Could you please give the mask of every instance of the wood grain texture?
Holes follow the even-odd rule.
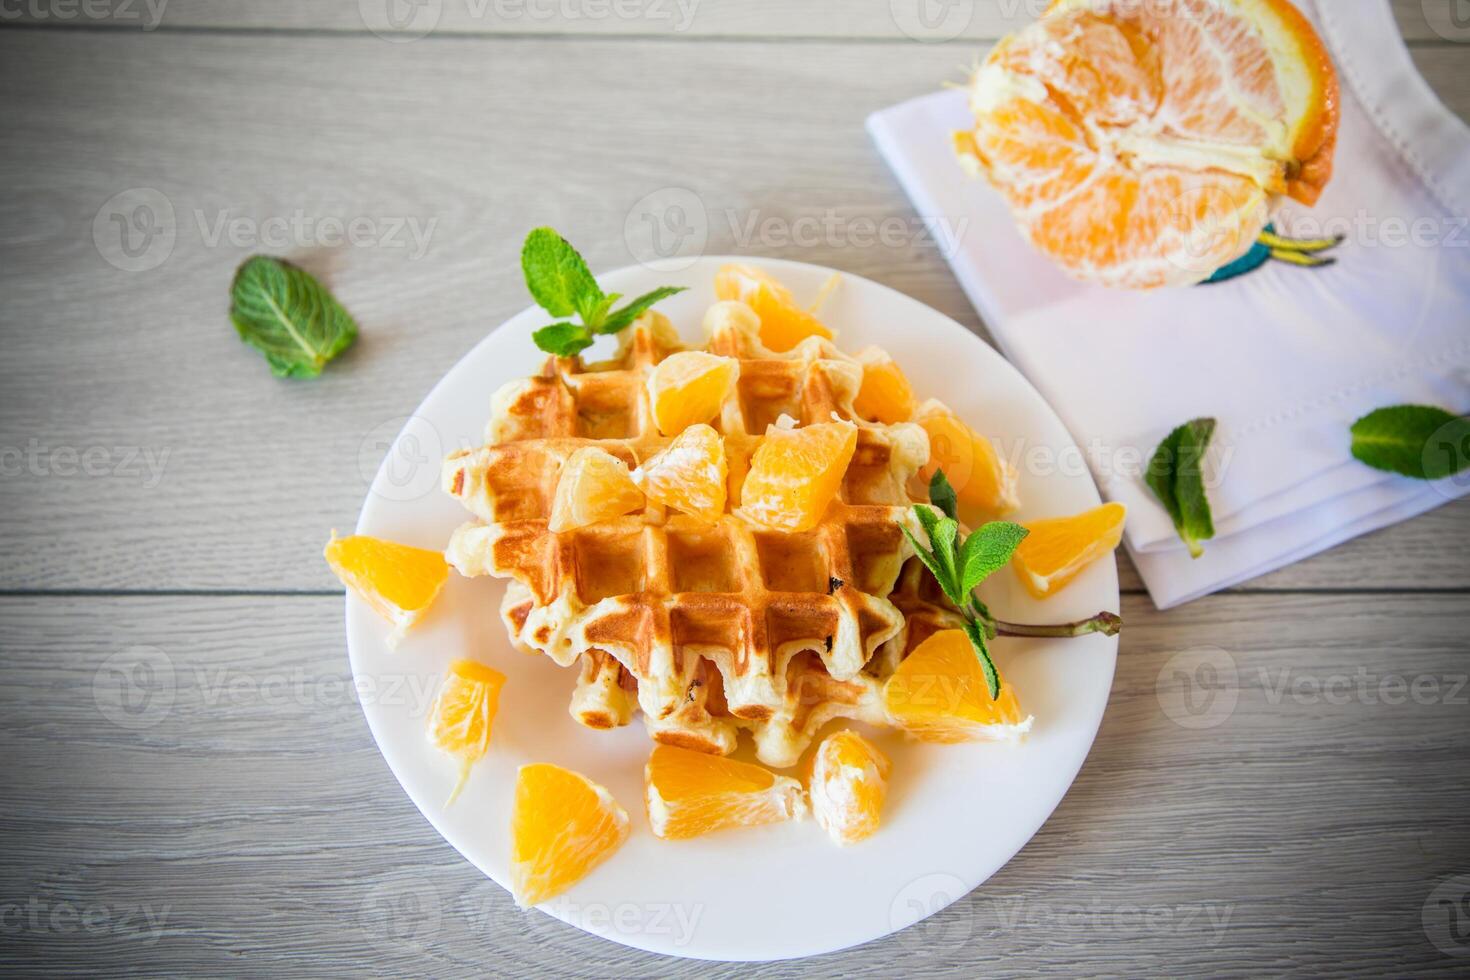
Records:
[[[0,598],[0,749],[7,761],[0,789],[0,911],[5,928],[0,967],[23,976],[114,973],[295,977],[331,975],[498,976],[892,976],[896,963],[909,975],[1205,975],[1253,977],[1294,972],[1357,976],[1451,974],[1459,964],[1431,945],[1420,922],[1426,900],[1440,879],[1470,871],[1470,705],[1464,596],[1296,597],[1215,596],[1164,615],[1131,598],[1111,703],[1092,755],[1067,798],[1035,839],[985,886],[926,924],[857,950],[796,964],[737,967],[664,960],[589,937],[544,915],[516,913],[507,896],[457,855],[414,809],[380,759],[346,679],[341,602],[334,598]],[[1198,676],[1187,713],[1182,685]],[[424,694],[399,693],[405,711]],[[1205,657],[1223,670],[1196,674]]]
[[[329,31],[349,33],[376,32],[400,42],[429,34],[701,37],[916,40],[925,44],[950,39],[993,40],[1032,21],[1051,0],[961,0],[926,4],[925,0],[420,0],[250,0],[90,0],[84,9],[79,0],[35,0],[9,9],[9,17],[22,23],[52,27],[100,27],[147,31],[176,29]],[[1411,40],[1463,42],[1470,39],[1470,26],[1451,0],[1390,0],[1401,30]]]
[[[0,336],[6,355],[0,362],[0,537],[8,543],[0,589],[318,590],[336,587],[318,555],[329,528],[350,528],[387,442],[433,384],[480,336],[525,303],[516,256],[523,229],[549,222],[581,244],[594,269],[612,269],[633,260],[624,225],[646,195],[673,187],[691,190],[708,218],[708,252],[749,252],[822,263],[872,278],[919,298],[983,335],[985,331],[860,127],[867,110],[932,90],[955,66],[948,46],[810,43],[753,71],[750,43],[587,40],[442,40],[387,45],[376,38],[15,31],[0,33],[0,201]],[[228,281],[237,262],[256,250],[290,255],[324,278],[363,324],[362,340],[314,383],[280,382],[235,338],[225,315]],[[1266,577],[1268,588],[1470,588],[1470,553],[1444,544],[1464,534],[1470,503],[1459,503]],[[140,254],[157,267],[130,272],[106,203],[117,194],[150,194],[160,225],[173,229]],[[747,229],[817,215],[857,230],[860,221],[899,216],[912,232],[894,244],[843,234],[805,246]],[[1458,113],[1470,114],[1466,47],[1418,49],[1428,79]],[[363,225],[358,245],[328,244],[356,219]]]

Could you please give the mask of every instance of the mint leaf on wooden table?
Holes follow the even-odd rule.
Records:
[[[972,594],[973,589],[1008,562],[1029,531],[1021,525],[1003,521],[989,522],[966,537],[961,535],[954,515],[954,492],[942,470],[937,470],[930,482],[931,507],[916,503],[912,508],[931,545],[926,548],[903,522],[899,526],[916,554],[964,620],[964,629],[979,660],[991,699],[999,697],[1000,678],[988,648],[988,640],[1000,635],[1039,637],[1073,637],[1095,632],[1115,636],[1122,628],[1121,617],[1105,612],[1078,622],[1055,625],[1012,624],[994,619],[987,606]],[[948,515],[941,518],[936,509]]]
[[[317,377],[324,365],[348,347],[358,335],[357,324],[341,304],[312,275],[286,261],[266,256],[252,256],[238,268],[231,286],[231,319],[242,340],[262,353],[276,377]]]
[[[1167,510],[1178,533],[1195,559],[1204,552],[1200,542],[1214,537],[1214,529],[1210,505],[1205,491],[1201,466],[1217,421],[1209,417],[1190,421],[1174,429],[1161,443],[1150,460],[1146,474],[1146,482]]]
[[[607,294],[600,288],[580,254],[553,229],[542,227],[531,230],[523,244],[522,267],[527,287],[537,304],[555,317],[577,316],[580,323],[562,322],[541,328],[533,333],[533,340],[542,351],[564,357],[573,356],[591,345],[595,335],[618,333],[658,302],[681,291],[686,287],[660,287],[635,299],[614,311],[612,307],[622,294]]]
[[[1415,405],[1401,405],[1377,409],[1357,420],[1351,428],[1353,456],[1370,467],[1422,480],[1435,480],[1454,475],[1470,467],[1470,418],[1455,415],[1438,407]]]

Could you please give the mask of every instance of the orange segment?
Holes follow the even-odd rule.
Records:
[[[645,463],[632,476],[650,500],[713,523],[722,516],[726,502],[728,469],[723,441],[716,431],[706,424],[695,424],[686,429],[668,446]]]
[[[818,319],[798,306],[787,288],[762,270],[746,265],[733,264],[722,267],[716,275],[715,288],[717,297],[722,300],[737,300],[752,308],[761,321],[760,338],[763,345],[771,351],[782,352],[790,350],[806,337],[813,336],[831,339],[833,335]]]
[[[771,426],[755,451],[741,490],[742,513],[747,519],[775,530],[794,532],[809,530],[819,522],[839,489],[856,447],[857,427],[850,422],[831,422],[790,429]]]
[[[645,770],[646,803],[652,832],[662,839],[685,839],[731,827],[749,827],[800,818],[806,811],[800,784],[792,778],[777,775],[759,766],[661,743],[654,748]]]
[[[865,418],[886,424],[895,424],[907,421],[913,416],[917,403],[911,386],[902,371],[887,353],[877,348],[868,348],[856,355],[863,368],[863,378],[859,393],[854,402],[855,410]]]
[[[518,907],[526,908],[546,901],[564,892],[612,854],[628,837],[630,824],[628,815],[606,789],[580,774],[552,764],[533,764],[520,767],[516,788],[511,826],[512,846],[512,892]]]
[[[473,660],[459,659],[452,662],[429,717],[429,741],[461,762],[459,778],[445,805],[452,804],[459,795],[468,778],[470,767],[486,754],[489,745],[493,721],[498,709],[499,694],[505,682],[504,674]]]
[[[1260,234],[1279,195],[1313,204],[1331,175],[1339,114],[1336,72],[1312,25],[1286,0],[1153,0],[1144,4],[1107,0],[1057,0],[1041,19],[999,43],[971,80],[970,100],[976,126],[954,140],[963,164],[984,175],[1006,199],[1021,229],[1036,247],[1078,278],[1109,285],[1143,288],[1196,283],[1246,251]]]
[[[1013,467],[1002,458],[988,438],[976,433],[937,402],[928,402],[920,412],[917,421],[930,437],[930,460],[919,473],[926,493],[928,482],[936,470],[942,469],[957,495],[961,519],[973,526],[1003,516],[1019,507],[1017,476]]]
[[[604,450],[594,447],[588,447],[575,451],[563,466],[554,497],[548,527],[552,532],[561,532],[623,515],[644,506],[644,495],[634,482],[624,462]]]
[[[891,764],[887,756],[856,732],[839,731],[826,738],[818,747],[813,757],[809,785],[812,810],[817,821],[838,844],[847,845],[866,839],[878,829],[881,811],[886,796]]]
[[[896,724],[923,741],[948,743],[981,740],[1017,740],[1031,729],[1032,717],[1022,715],[1014,690],[1002,676],[999,697],[991,699],[978,658],[964,630],[942,630],[928,637],[905,658],[884,687],[884,707]]]
[[[710,422],[719,412],[722,405],[733,389],[739,374],[739,360],[698,351],[686,351],[672,354],[657,365],[649,378],[648,387],[655,422],[662,435],[675,436],[693,424]]]
[[[1120,542],[1127,510],[1121,503],[1108,503],[1075,516],[1024,522],[1030,532],[1015,552],[1012,563],[1025,587],[1035,597],[1044,598],[1059,591],[1092,562],[1115,549]]]
[[[437,598],[448,577],[448,565],[442,553],[361,535],[339,538],[334,535],[323,552],[328,564],[344,584],[395,627],[387,639],[391,648]]]

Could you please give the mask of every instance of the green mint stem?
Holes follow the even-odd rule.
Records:
[[[1097,633],[1107,636],[1118,635],[1124,622],[1118,615],[1108,612],[1100,612],[1094,616],[1077,622],[1062,624],[1018,624],[995,620],[993,624],[997,633],[1003,636],[1026,637],[1072,638]]]

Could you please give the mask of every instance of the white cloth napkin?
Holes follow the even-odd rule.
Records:
[[[1385,0],[1299,2],[1333,52],[1341,83],[1341,125],[1334,178],[1315,208],[1291,204],[1275,217],[1279,233],[1311,238],[1324,229],[1348,234],[1331,268],[1312,270],[1277,262],[1225,283],[1141,293],[1093,287],[1070,279],[1023,241],[1000,197],[982,179],[966,177],[952,155],[949,133],[970,126],[964,92],[946,90],[872,114],[867,127],[999,345],[1056,409],[1085,453],[1104,496],[1129,506],[1126,543],[1157,606],[1168,608],[1297,561],[1360,534],[1412,517],[1470,491],[1470,473],[1428,484],[1371,469],[1350,457],[1352,421],[1380,406],[1421,402],[1465,413],[1470,402],[1470,129],[1440,104],[1411,64]],[[1217,534],[1193,561],[1140,474],[1151,452],[1174,426],[1201,415],[1218,418],[1209,488]],[[1004,443],[1001,450],[1023,467],[1039,465],[1049,457]]]

